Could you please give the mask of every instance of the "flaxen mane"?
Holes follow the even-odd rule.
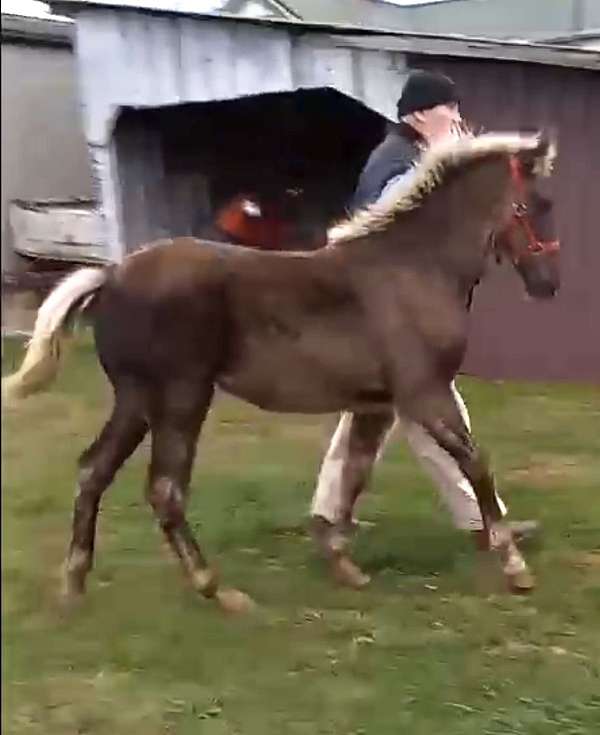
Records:
[[[423,201],[444,179],[447,173],[463,166],[474,160],[499,153],[514,154],[529,150],[536,150],[540,145],[540,138],[536,135],[502,134],[484,134],[476,136],[465,134],[458,138],[433,146],[428,149],[417,166],[413,169],[414,175],[408,180],[401,180],[391,186],[379,200],[364,209],[358,211],[347,220],[333,226],[328,232],[328,245],[334,245],[356,239],[386,228],[395,218],[397,214],[415,209],[420,206]],[[536,157],[532,171],[535,176],[549,176],[556,153],[554,146],[550,145]]]

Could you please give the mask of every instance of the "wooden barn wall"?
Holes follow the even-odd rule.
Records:
[[[13,250],[13,234],[9,225],[10,200],[80,197],[87,197],[92,195],[92,175],[77,98],[75,60],[67,36],[48,40],[41,33],[49,34],[48,23],[41,22],[40,38],[15,38],[9,34],[12,18],[2,15],[1,71],[1,222],[1,254],[2,272],[17,273],[24,266]],[[21,21],[27,31],[30,22]]]
[[[464,113],[469,120],[491,130],[548,127],[558,132],[559,152],[554,177],[550,185],[555,202],[561,245],[562,286],[559,295],[550,303],[526,301],[520,280],[509,266],[490,268],[489,276],[477,292],[466,371],[480,376],[502,379],[571,379],[600,383],[600,229],[598,222],[600,197],[600,72],[511,62],[420,57],[409,57],[409,66],[437,69],[448,73],[459,85]]]

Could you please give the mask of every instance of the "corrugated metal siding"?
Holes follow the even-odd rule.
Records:
[[[293,33],[286,27],[168,15],[149,14],[135,11],[94,9],[82,11],[77,17],[77,52],[80,69],[87,136],[92,145],[106,146],[109,141],[116,112],[120,106],[156,107],[183,103],[233,99],[249,95],[291,91],[298,89],[330,87],[367,104],[384,116],[394,117],[396,100],[405,82],[404,54],[340,47],[330,42],[326,35]]]
[[[428,59],[421,56],[410,59],[410,65],[442,70],[454,77],[461,90],[464,111],[468,118],[490,129],[507,130],[525,127],[556,127],[559,137],[559,156],[551,185],[563,249],[561,254],[562,288],[555,301],[544,303],[524,301],[521,284],[511,268],[493,269],[477,294],[467,370],[479,375],[496,378],[577,379],[600,382],[600,238],[599,234],[600,176],[600,76],[597,72],[508,62],[460,61],[453,59]]]

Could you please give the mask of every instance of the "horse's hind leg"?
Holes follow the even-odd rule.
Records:
[[[92,566],[96,531],[96,521],[101,497],[112,481],[116,472],[137,447],[145,435],[148,427],[144,415],[144,408],[141,396],[135,388],[117,386],[115,393],[115,403],[112,414],[99,436],[88,449],[84,451],[79,460],[79,470],[78,489],[75,499],[72,528],[72,538],[64,568],[63,593],[68,599],[84,592],[86,577]]]
[[[163,393],[153,408],[151,420],[152,444],[152,455],[147,490],[148,499],[169,544],[179,559],[184,571],[195,589],[208,599],[215,598],[223,608],[229,611],[243,611],[251,607],[252,601],[244,594],[235,590],[220,590],[216,573],[208,564],[194,536],[185,516],[186,498],[198,437],[213,395],[212,385],[202,388],[187,382],[173,382]]]

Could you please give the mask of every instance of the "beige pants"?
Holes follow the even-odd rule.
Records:
[[[379,458],[389,436],[394,429],[400,428],[415,456],[438,488],[441,498],[448,509],[457,528],[464,530],[482,530],[483,524],[478,503],[471,484],[462,473],[456,462],[420,425],[407,421],[396,415],[392,420],[385,421],[363,442],[353,442],[353,414],[343,413],[322,464],[311,508],[311,515],[323,517],[332,523],[339,523],[351,516],[354,503],[366,485],[373,465]],[[470,431],[470,419],[464,401],[453,383],[451,387],[457,405],[465,423]],[[497,499],[504,516],[507,509],[502,500]],[[349,489],[348,482],[356,487]]]

